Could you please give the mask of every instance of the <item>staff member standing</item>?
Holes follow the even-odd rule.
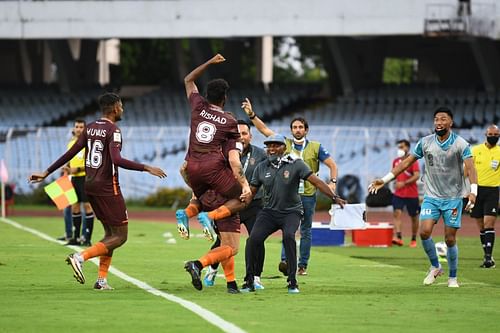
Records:
[[[290,122],[291,138],[285,138],[286,149],[286,153],[303,160],[308,167],[315,173],[319,172],[320,161],[330,169],[330,178],[328,185],[332,192],[336,191],[337,166],[327,150],[318,141],[311,141],[306,138],[309,131],[309,126],[307,120],[301,117],[296,117]],[[312,222],[316,206],[316,187],[309,181],[303,180],[299,182],[297,190],[300,196],[304,212],[300,226],[300,232],[301,236],[299,253],[298,270],[298,275],[307,275],[307,270],[309,263],[312,241]],[[247,97],[241,106],[259,132],[268,137],[276,134],[273,130],[269,129],[265,123],[256,115],[250,102]],[[282,246],[281,261],[278,267],[283,274],[287,275],[288,270],[284,246]]]
[[[495,262],[492,255],[495,238],[495,230],[494,228],[497,215],[499,197],[500,175],[500,149],[497,145],[500,135],[500,129],[495,125],[490,125],[485,132],[486,140],[484,143],[477,145],[472,148],[472,153],[478,177],[478,194],[476,203],[471,213],[471,217],[475,218],[480,231],[480,238],[484,252],[484,259],[483,264],[479,267],[486,268],[495,268]]]
[[[249,261],[247,265],[248,271],[241,292],[255,291],[254,278],[256,274],[258,259],[258,254],[262,252],[265,240],[273,233],[278,230],[282,230],[286,258],[288,265],[288,293],[295,294],[299,292],[296,276],[297,266],[295,233],[299,226],[304,211],[300,196],[297,192],[300,180],[308,180],[323,193],[332,199],[334,203],[344,206],[345,201],[336,195],[326,183],[316,176],[303,160],[294,158],[289,155],[285,155],[286,145],[286,140],[284,136],[277,134],[268,137],[264,142],[267,148],[267,161],[261,162],[255,169],[250,184],[252,193],[256,194],[261,186],[263,190],[263,207],[258,216],[247,243],[249,250]]]

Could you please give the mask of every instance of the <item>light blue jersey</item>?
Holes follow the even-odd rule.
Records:
[[[425,166],[423,179],[424,185],[424,196],[435,198],[452,199],[464,198],[466,191],[463,165],[465,159],[472,158],[472,154],[468,142],[464,139],[453,132],[451,132],[447,140],[443,142],[439,142],[435,134],[429,135],[419,140],[412,153],[417,159],[424,158],[425,162]]]
[[[449,227],[460,228],[461,224],[462,203],[462,199],[466,194],[466,190],[463,166],[465,160],[472,157],[470,147],[467,141],[453,132],[451,132],[447,140],[443,142],[439,142],[436,134],[429,135],[419,140],[412,153],[417,159],[424,158],[425,164],[425,169],[423,178],[424,186],[424,200],[421,207],[420,220],[432,219],[437,222],[442,215],[444,222]]]

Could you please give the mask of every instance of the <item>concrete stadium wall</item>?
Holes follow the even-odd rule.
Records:
[[[429,4],[446,4],[456,6],[458,0],[307,0],[255,0],[251,1],[239,0],[170,0],[165,1],[0,1],[0,38],[13,39],[104,38],[160,38],[195,37],[270,36],[292,35],[297,36],[320,36],[421,35],[424,30],[424,21]],[[496,9],[496,17],[500,19],[500,4]],[[500,37],[500,29],[496,28],[495,38]],[[499,1],[489,0],[492,4]]]

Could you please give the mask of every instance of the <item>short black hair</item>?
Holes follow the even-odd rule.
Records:
[[[397,143],[398,145],[402,143],[409,148],[410,147],[410,143],[409,141],[405,139],[400,139],[402,140],[398,140]]]
[[[228,90],[229,90],[229,85],[227,81],[223,79],[215,79],[208,82],[208,83],[206,87],[206,96],[208,101],[212,104],[219,104],[226,98]]]
[[[77,119],[73,122],[76,124],[77,123],[83,123],[85,125],[86,124],[85,120],[81,119]]]
[[[434,113],[434,117],[439,113],[444,113],[448,114],[448,115],[453,121],[453,115],[452,110],[448,107],[444,106],[440,106],[442,107],[437,108]]]
[[[250,125],[247,121],[242,119],[238,119],[237,121],[238,125],[246,125],[248,128],[250,132],[251,127],[250,126]]]
[[[121,101],[121,99],[117,94],[109,92],[102,94],[98,99],[98,103],[101,111],[105,114],[107,114],[111,112],[115,104]]]
[[[292,126],[295,121],[299,121],[299,122],[303,123],[304,126],[307,131],[309,128],[308,122],[307,122],[305,118],[301,117],[296,117],[292,119],[290,123],[290,129],[292,129]]]

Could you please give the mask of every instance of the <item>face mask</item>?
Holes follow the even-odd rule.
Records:
[[[496,145],[499,139],[499,137],[495,136],[487,136],[486,139],[489,144],[493,146]]]
[[[273,155],[268,155],[267,158],[270,163],[274,164],[278,163],[279,159],[279,156],[275,154]]]
[[[448,131],[448,129],[444,129],[438,130],[435,129],[435,134],[441,137],[445,135],[446,135],[446,134]]]
[[[305,141],[305,137],[301,138],[303,139],[298,139],[294,138],[294,142],[297,144],[303,144]]]
[[[397,156],[400,158],[405,156],[406,154],[406,152],[404,150],[400,149],[398,149],[397,152]]]

